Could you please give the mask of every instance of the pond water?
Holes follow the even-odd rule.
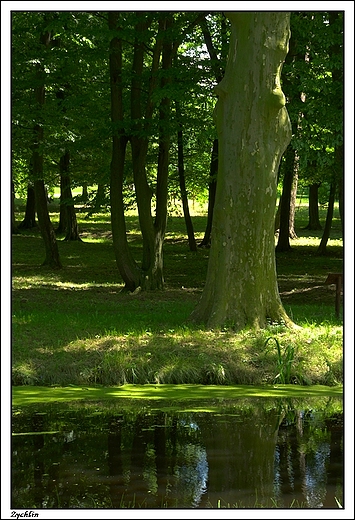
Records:
[[[87,508],[113,509],[120,508],[209,508],[226,507],[257,508],[336,508],[343,503],[343,410],[341,398],[323,397],[302,399],[255,398],[186,403],[167,402],[159,409],[156,402],[111,400],[65,404],[31,405],[13,408],[12,434],[12,509],[52,508],[56,509]]]

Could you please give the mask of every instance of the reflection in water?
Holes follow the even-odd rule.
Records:
[[[140,507],[157,508],[266,507],[337,508],[336,499],[343,503],[343,437],[342,400],[333,398],[311,399],[305,401],[255,398],[218,402],[218,412],[187,411],[186,402],[180,412],[176,405],[173,411],[154,410],[153,405],[143,401],[123,410],[117,402],[106,403],[38,406],[14,410],[12,453],[12,508],[136,508]]]

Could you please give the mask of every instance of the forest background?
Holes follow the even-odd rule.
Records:
[[[1,222],[2,232],[2,334],[2,388],[4,398],[8,392],[10,398],[10,379],[11,353],[10,347],[11,311],[10,303],[11,299],[11,229],[10,225],[11,205],[11,184],[10,176],[5,173],[11,171],[10,128],[11,117],[9,100],[11,96],[10,69],[10,29],[7,16],[2,16],[2,157],[2,187],[1,194],[2,218]],[[353,270],[354,251],[353,246],[353,231],[354,227],[353,210],[354,185],[353,180],[354,165],[353,160],[353,87],[354,83],[353,66],[353,51],[354,47],[353,36],[353,2],[337,2],[337,10],[344,8],[347,14],[345,18],[345,44],[347,50],[345,56],[345,103],[348,108],[345,120],[345,185],[344,203],[345,211],[345,233],[346,238],[345,257],[345,270],[347,289],[345,296],[344,313],[344,344],[349,346],[346,352],[345,381],[349,383],[348,391],[352,393],[353,369],[353,347],[354,343],[353,324],[353,289],[354,285]],[[9,418],[10,400],[7,407],[3,405],[2,410],[5,425]],[[353,412],[350,407],[346,422],[348,429],[353,423],[352,416]],[[2,14],[15,2],[1,2]],[[334,9],[334,3],[324,2],[321,9]],[[312,3],[306,2],[303,8],[312,8]],[[270,3],[269,8],[278,8],[276,3]],[[105,3],[101,2],[100,9],[106,9]],[[175,5],[179,10],[182,6],[181,2]],[[223,2],[219,2],[218,9],[222,9]],[[297,9],[300,9],[300,3],[295,3]],[[314,3],[314,9],[318,9],[318,3]],[[6,463],[1,466],[6,472]],[[289,2],[291,10],[293,3]],[[75,1],[72,5],[75,10]],[[229,4],[225,8],[230,9]]]
[[[319,153],[322,149],[322,145],[320,146],[314,145],[317,134],[316,130],[314,135],[310,134],[308,136],[309,142],[313,141],[313,146],[309,147],[312,151],[313,156],[306,159],[305,164],[312,164],[308,169],[308,174],[312,175],[311,171],[314,170],[315,163],[319,162],[322,166],[323,171],[326,171],[330,164],[326,164],[327,160],[326,159],[324,163],[324,158],[332,154],[325,154]],[[212,66],[212,72],[214,73],[216,69],[214,71]],[[305,158],[305,154],[303,154],[303,158]],[[306,171],[307,167],[303,170]],[[222,67],[221,71],[224,68]],[[215,78],[212,80],[215,81]]]

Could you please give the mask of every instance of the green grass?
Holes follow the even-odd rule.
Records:
[[[44,258],[44,248],[38,230],[25,231],[12,237],[12,377],[14,385],[84,385],[163,384],[263,385],[282,381],[280,374],[281,363],[286,352],[293,352],[292,360],[287,365],[287,383],[306,385],[336,385],[343,383],[343,327],[342,314],[337,320],[334,310],[335,296],[334,287],[324,284],[328,272],[341,272],[343,267],[343,253],[339,221],[335,217],[326,257],[315,255],[322,232],[310,232],[303,229],[307,223],[307,209],[299,205],[296,216],[296,231],[299,238],[292,241],[292,252],[276,255],[280,293],[287,313],[301,327],[295,332],[280,326],[272,326],[260,331],[245,330],[237,334],[228,329],[220,331],[204,330],[186,322],[198,301],[205,281],[209,251],[201,248],[195,253],[189,252],[183,218],[170,215],[164,249],[165,291],[128,295],[120,292],[123,286],[115,262],[108,214],[98,214],[87,220],[85,213],[78,212],[79,226],[83,242],[66,242],[58,236],[58,245],[64,269],[54,272],[40,266]],[[136,260],[141,260],[141,244],[137,217],[133,213],[128,219],[129,238]],[[202,239],[206,222],[205,216],[198,207],[193,219],[197,241]],[[56,206],[52,205],[51,218],[55,226],[58,221]],[[17,221],[23,219],[23,207],[17,203]],[[325,210],[321,209],[321,222],[325,220]]]

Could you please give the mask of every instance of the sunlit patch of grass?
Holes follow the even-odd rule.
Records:
[[[39,380],[37,376],[37,370],[32,361],[28,361],[30,362],[25,362],[14,365],[12,371],[12,385],[34,385],[38,384]]]
[[[157,332],[145,331],[119,335],[106,334],[76,339],[66,344],[48,349],[41,343],[32,350],[30,357],[36,370],[37,378],[44,384],[90,384],[119,385],[129,383],[145,384],[149,383],[172,384],[192,383],[199,384],[272,384],[280,370],[279,358],[275,349],[265,348],[265,340],[271,332],[282,348],[291,345],[295,352],[289,375],[289,382],[301,384],[342,384],[342,337],[340,327],[338,333],[326,327],[306,328],[293,333],[286,329],[277,331],[272,329],[256,332],[247,331],[237,334],[230,331],[206,331],[184,328]],[[21,358],[26,359],[26,350],[22,350]]]
[[[336,319],[334,311],[334,292],[324,284],[328,272],[340,272],[342,268],[342,245],[337,222],[332,232],[326,257],[317,257],[315,253],[322,233],[300,229],[308,222],[305,208],[300,207],[297,231],[300,237],[291,243],[293,253],[277,254],[277,267],[281,298],[289,315],[302,329],[291,332],[281,325],[273,325],[262,331],[242,331],[237,334],[227,329],[219,332],[199,329],[187,324],[187,319],[201,296],[207,270],[209,250],[198,248],[197,252],[189,252],[184,219],[173,214],[169,215],[164,253],[165,290],[158,293],[140,293],[134,296],[121,294],[123,284],[116,266],[112,242],[109,213],[95,214],[89,220],[84,213],[77,212],[84,242],[57,241],[64,269],[54,273],[40,266],[44,258],[44,250],[38,228],[13,236],[13,277],[13,364],[16,384],[27,384],[31,379],[38,384],[120,384],[124,382],[179,383],[197,382],[203,384],[263,384],[272,382],[278,373],[278,361],[276,349],[268,351],[263,346],[269,336],[275,337],[281,348],[295,348],[290,377],[300,384],[336,384],[342,382],[342,315]],[[126,219],[133,252],[139,263],[142,250],[137,213],[133,212]],[[206,226],[206,214],[198,210],[193,213],[195,236],[201,240]],[[58,214],[53,210],[53,218],[58,220]]]

